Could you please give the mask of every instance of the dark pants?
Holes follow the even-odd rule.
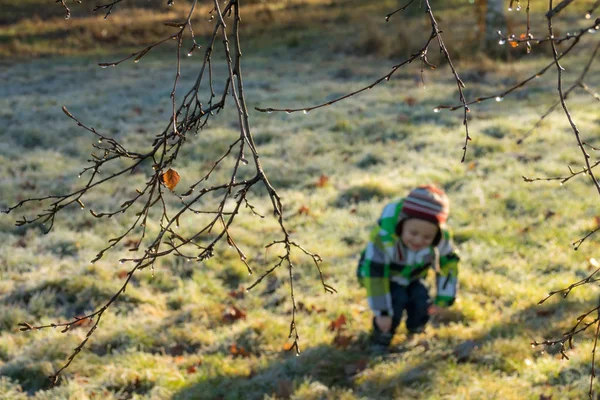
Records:
[[[381,332],[373,319],[373,329],[372,338],[375,343],[383,345],[389,345],[393,336],[401,321],[405,310],[407,315],[406,322],[407,330],[411,333],[420,332],[429,320],[428,308],[431,304],[430,298],[427,287],[419,280],[411,282],[408,286],[401,286],[391,281],[390,287],[394,314],[392,318],[392,326],[390,332],[386,333]]]

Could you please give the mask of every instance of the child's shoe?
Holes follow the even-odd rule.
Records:
[[[408,333],[409,335],[413,335],[425,332],[425,325],[422,325],[415,328],[409,330]]]
[[[369,348],[369,351],[372,356],[378,356],[385,355],[389,353],[389,345],[392,339],[393,334],[389,333],[383,333],[377,330],[374,330],[371,336]]]
[[[368,349],[369,350],[369,354],[373,357],[384,356],[390,353],[390,351],[389,346],[381,344],[375,343],[371,343]]]

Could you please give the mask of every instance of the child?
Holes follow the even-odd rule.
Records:
[[[374,314],[373,322],[372,345],[375,352],[386,351],[401,320],[403,312],[407,313],[406,326],[410,334],[422,332],[429,319],[429,313],[437,306],[451,306],[455,299],[457,283],[458,255],[452,243],[450,233],[445,227],[449,211],[449,200],[444,191],[432,185],[425,185],[412,190],[407,197],[387,205],[371,234],[370,240],[360,259],[357,273],[361,285],[367,289],[368,303]],[[437,294],[432,306],[428,291],[423,281],[430,267],[436,271]]]

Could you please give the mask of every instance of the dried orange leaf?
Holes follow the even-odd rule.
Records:
[[[240,319],[246,319],[246,313],[244,310],[240,309],[237,307],[232,305],[226,309],[222,316],[222,320],[225,322],[232,323]]]
[[[329,329],[331,331],[340,330],[345,324],[346,326],[346,318],[344,314],[340,314],[338,318],[330,322]]]
[[[301,215],[310,215],[310,209],[306,205],[302,205],[298,210],[298,214]]]
[[[523,33],[520,35],[520,39],[522,40],[526,38],[527,37],[525,33]]]
[[[197,367],[194,365],[192,365],[187,368],[187,372],[188,374],[192,374],[196,372],[197,372]]]
[[[317,182],[316,186],[321,188],[326,186],[327,185],[329,181],[329,177],[326,175],[322,174],[319,178],[318,182]]]
[[[342,348],[346,348],[347,347],[351,344],[353,337],[351,336],[341,334],[337,334],[334,338],[333,343],[337,346]]]
[[[243,346],[239,346],[235,343],[230,346],[230,351],[231,355],[236,356],[244,357],[248,357],[250,355],[249,354]]]
[[[166,172],[161,175],[161,180],[164,185],[170,190],[174,190],[174,189],[180,180],[180,176],[176,171],[172,169],[168,169]]]
[[[511,47],[515,48],[516,47],[519,45],[518,42],[512,41],[510,43]]]
[[[294,346],[294,344],[292,343],[285,343],[283,346],[283,350],[286,351],[290,351]]]
[[[404,98],[404,101],[407,105],[412,106],[416,104],[418,102],[417,99],[411,96],[407,96],[409,97]]]

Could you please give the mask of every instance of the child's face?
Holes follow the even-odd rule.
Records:
[[[405,221],[402,226],[401,239],[404,245],[411,250],[416,251],[426,248],[432,245],[438,232],[438,227],[433,223],[420,219],[412,218]]]

